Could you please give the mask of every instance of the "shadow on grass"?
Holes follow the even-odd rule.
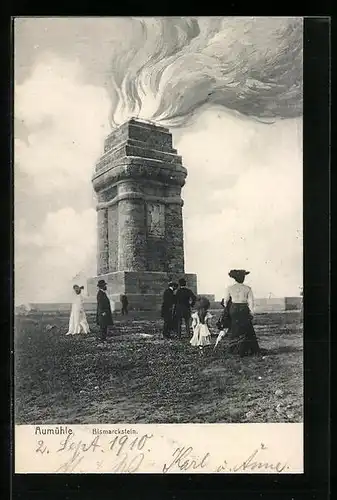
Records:
[[[303,350],[302,347],[299,347],[287,345],[288,346],[280,346],[276,348],[265,349],[261,349],[261,354],[268,356],[273,355],[277,355],[287,353],[296,352],[300,352]]]

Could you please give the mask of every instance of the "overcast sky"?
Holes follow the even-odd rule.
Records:
[[[107,69],[111,67],[111,55],[125,35],[121,20],[107,19],[40,19],[16,19],[15,36],[15,293],[17,302],[67,301],[73,277],[79,273],[82,280],[96,273],[96,222],[95,199],[91,184],[92,168],[102,152],[104,139],[110,131],[109,119],[111,100],[107,85]],[[183,190],[186,272],[197,273],[199,293],[213,293],[220,299],[229,283],[228,272],[231,267],[243,267],[251,271],[249,281],[257,297],[297,295],[302,284],[302,118],[278,119],[272,124],[264,124],[217,104],[200,109],[193,122],[172,130],[174,143],[188,170],[187,183]]]

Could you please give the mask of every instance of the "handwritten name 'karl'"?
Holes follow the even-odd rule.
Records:
[[[192,459],[190,455],[193,451],[192,447],[184,447],[180,448],[176,448],[173,454],[174,459],[168,465],[164,464],[163,468],[163,472],[165,473],[172,469],[176,466],[182,471],[189,470],[194,469],[192,470],[201,469],[206,467],[210,454],[206,453],[202,459]]]

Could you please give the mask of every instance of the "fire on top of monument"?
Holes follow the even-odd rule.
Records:
[[[185,274],[183,222],[181,191],[187,176],[187,170],[182,164],[182,159],[173,147],[171,134],[168,128],[156,125],[151,122],[132,118],[112,132],[105,141],[104,153],[97,163],[93,177],[93,186],[97,196],[97,276],[88,280],[88,292],[91,297],[95,295],[97,279],[106,279],[109,293],[116,302],[121,293],[130,297],[130,302],[135,309],[158,309],[161,304],[162,293],[169,280],[185,277],[190,288],[197,294],[197,281],[196,274]]]

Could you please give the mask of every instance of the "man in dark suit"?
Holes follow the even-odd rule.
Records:
[[[186,286],[186,281],[183,277],[179,281],[179,287],[176,293],[176,317],[177,329],[178,337],[181,338],[181,333],[182,323],[184,319],[187,335],[190,335],[191,315],[191,308],[195,305],[196,297],[192,291]]]
[[[173,322],[175,306],[175,291],[178,285],[174,282],[170,282],[167,289],[164,292],[163,296],[163,300],[161,310],[161,316],[164,320],[163,331],[163,338],[170,338],[172,332],[174,328]]]
[[[128,315],[128,299],[126,295],[124,294],[122,294],[120,298],[122,307],[121,312],[122,315]]]
[[[98,289],[97,298],[97,310],[96,321],[100,328],[100,335],[97,340],[104,341],[106,340],[108,327],[113,325],[112,315],[110,301],[106,293],[107,287],[107,283],[103,280],[99,280],[97,285]]]

